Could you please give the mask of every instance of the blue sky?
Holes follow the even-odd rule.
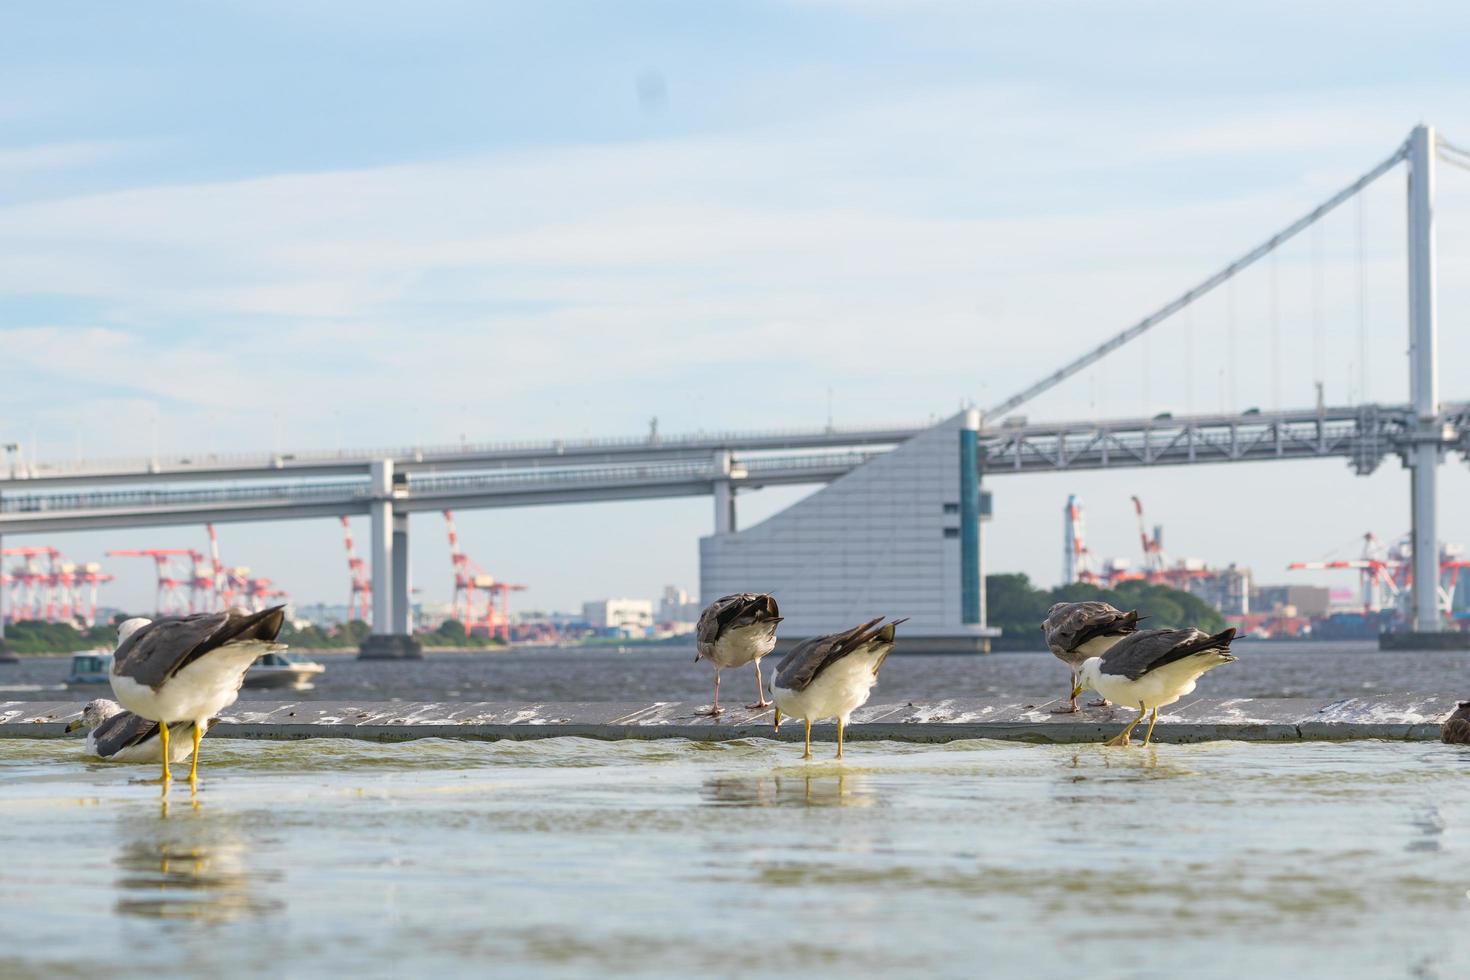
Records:
[[[0,437],[44,458],[181,450],[399,444],[642,432],[653,415],[664,431],[822,424],[831,406],[838,423],[922,419],[997,400],[1180,292],[1383,158],[1420,118],[1470,145],[1470,73],[1461,56],[1470,14],[1460,5],[1057,3],[796,1],[761,3],[181,3],[12,5],[0,12]],[[1333,402],[1404,397],[1401,174],[1393,173],[1364,198],[1364,359],[1359,356],[1355,211],[1349,209],[1283,252],[1276,267],[1280,357],[1272,358],[1268,269],[1025,409],[1034,418],[1310,403],[1318,375]],[[1023,487],[998,480],[992,562],[1051,582],[1060,566],[1060,507],[1069,491],[1085,496],[1097,550],[1137,557],[1128,494],[1141,493],[1181,554],[1252,565],[1268,580],[1289,560],[1345,551],[1364,529],[1395,536],[1407,527],[1407,479],[1393,463],[1366,481],[1331,463],[1034,478]],[[564,607],[600,594],[652,595],[665,581],[695,585],[697,536],[709,530],[710,503],[698,500],[462,515],[468,550],[500,576],[532,585],[526,604]],[[345,593],[336,527],[310,522],[227,528],[227,560],[251,565],[308,602]],[[1464,273],[1470,254],[1470,174],[1444,169],[1440,179],[1444,396],[1470,399],[1453,366],[1470,354]],[[193,543],[203,532],[179,529],[61,536],[54,543],[79,559],[109,548]],[[440,522],[415,518],[415,578],[431,599],[448,593]],[[743,503],[747,522],[791,501],[793,492],[762,491]],[[131,568],[111,598],[143,602],[148,576]],[[1470,541],[1470,523],[1445,506],[1446,537]],[[1458,459],[1446,467],[1446,500],[1470,484]]]

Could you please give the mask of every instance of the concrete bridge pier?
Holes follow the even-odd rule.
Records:
[[[714,455],[713,461],[716,478],[714,484],[715,534],[731,534],[737,530],[735,491],[730,479],[733,465],[731,452],[727,450],[718,450]]]
[[[370,507],[373,601],[371,634],[360,647],[359,659],[415,659],[423,657],[421,646],[412,637],[409,592],[407,515],[393,513],[394,468],[392,459],[372,462],[370,485],[372,496]]]

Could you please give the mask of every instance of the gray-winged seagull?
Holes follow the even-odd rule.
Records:
[[[146,719],[126,710],[116,702],[105,699],[96,699],[86,704],[80,717],[66,726],[67,733],[86,728],[85,753],[108,761],[130,763],[158,763],[162,757],[162,742],[159,723]],[[187,739],[170,743],[171,762],[183,762],[192,754],[193,746]],[[189,722],[172,725],[171,737],[178,738],[188,735],[184,730]]]
[[[751,709],[762,709],[770,706],[766,699],[759,661],[773,650],[776,639],[776,628],[781,619],[775,598],[768,594],[740,593],[725,596],[712,602],[702,613],[697,623],[696,636],[697,647],[696,660],[707,659],[714,665],[715,673],[713,704],[705,714],[716,716],[722,713],[718,700],[721,669],[743,666],[754,661],[758,688],[758,702],[747,707]]]
[[[254,613],[232,610],[162,620],[130,619],[119,626],[120,643],[114,655],[110,680],[115,695],[123,707],[145,719],[160,722],[162,781],[169,782],[169,723],[193,723],[193,747],[190,780],[197,780],[198,746],[210,719],[236,700],[246,671],[260,655],[286,648],[274,642],[285,621],[283,605]]]
[[[778,732],[783,714],[805,719],[805,759],[811,759],[811,728],[814,721],[829,717],[837,721],[837,759],[843,758],[844,732],[852,712],[867,701],[877,681],[880,668],[895,644],[895,627],[906,620],[900,619],[879,627],[884,617],[879,617],[845,632],[812,638],[797,644],[779,663],[771,685],[776,704],[775,727]]]
[[[1059,603],[1052,606],[1041,626],[1046,642],[1055,656],[1071,667],[1071,690],[1076,688],[1080,666],[1089,658],[1102,655],[1122,638],[1137,631],[1140,617],[1136,609],[1125,613],[1106,602],[1090,600],[1081,602]],[[1067,707],[1054,709],[1054,713],[1077,713],[1076,693],[1070,696]]]
[[[1195,689],[1198,678],[1211,669],[1237,660],[1228,650],[1236,631],[1233,627],[1211,636],[1195,628],[1138,631],[1118,642],[1101,657],[1093,657],[1083,663],[1072,697],[1091,687],[1110,700],[1122,705],[1139,707],[1139,715],[1107,745],[1124,746],[1130,744],[1132,731],[1151,710],[1152,716],[1143,744],[1148,744],[1161,707],[1172,704]]]

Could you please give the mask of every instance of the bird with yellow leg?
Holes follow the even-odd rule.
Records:
[[[811,759],[811,728],[814,721],[833,717],[837,723],[837,759],[843,758],[844,734],[852,712],[866,702],[878,680],[879,670],[895,644],[895,628],[905,620],[897,620],[881,626],[883,616],[843,632],[808,639],[794,646],[779,663],[771,684],[775,708],[775,727],[778,733],[783,715],[803,719],[805,723],[805,748],[803,759]]]
[[[1143,744],[1149,745],[1160,708],[1172,704],[1193,691],[1200,676],[1211,669],[1237,660],[1228,650],[1236,631],[1232,627],[1212,636],[1194,628],[1142,630],[1124,637],[1099,657],[1092,657],[1082,663],[1072,697],[1090,687],[1110,701],[1121,706],[1138,709],[1138,714],[1120,734],[1106,743],[1111,746],[1130,746],[1133,729],[1152,713]]]
[[[119,644],[114,654],[110,680],[114,694],[121,706],[144,720],[160,723],[157,734],[162,765],[161,781],[166,785],[171,779],[170,726],[185,722],[192,726],[191,783],[198,779],[199,744],[212,719],[236,700],[246,672],[259,656],[287,648],[275,640],[285,622],[283,605],[256,612],[232,610],[151,621],[140,617],[123,622],[119,628]]]

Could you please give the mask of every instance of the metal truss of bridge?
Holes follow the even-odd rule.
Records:
[[[829,483],[929,428],[918,426],[864,430],[680,437],[656,445],[636,440],[548,444],[511,450],[405,451],[385,458],[343,453],[328,465],[325,455],[299,454],[300,468],[277,466],[277,456],[209,462],[212,486],[187,458],[169,468],[107,466],[0,481],[0,534],[325,517],[368,513],[375,498],[371,473],[375,465],[393,473],[390,495],[396,513],[712,495],[773,486]],[[1370,474],[1391,453],[1406,459],[1413,445],[1414,417],[1408,406],[1361,406],[1315,410],[1004,426],[982,430],[979,438],[985,475],[1291,459],[1342,458],[1359,474]],[[1450,406],[1441,423],[1443,447],[1470,451],[1470,406]],[[734,530],[734,519],[722,513],[716,523],[722,532]],[[802,454],[772,453],[769,446],[806,448]],[[100,488],[73,489],[94,479]]]

